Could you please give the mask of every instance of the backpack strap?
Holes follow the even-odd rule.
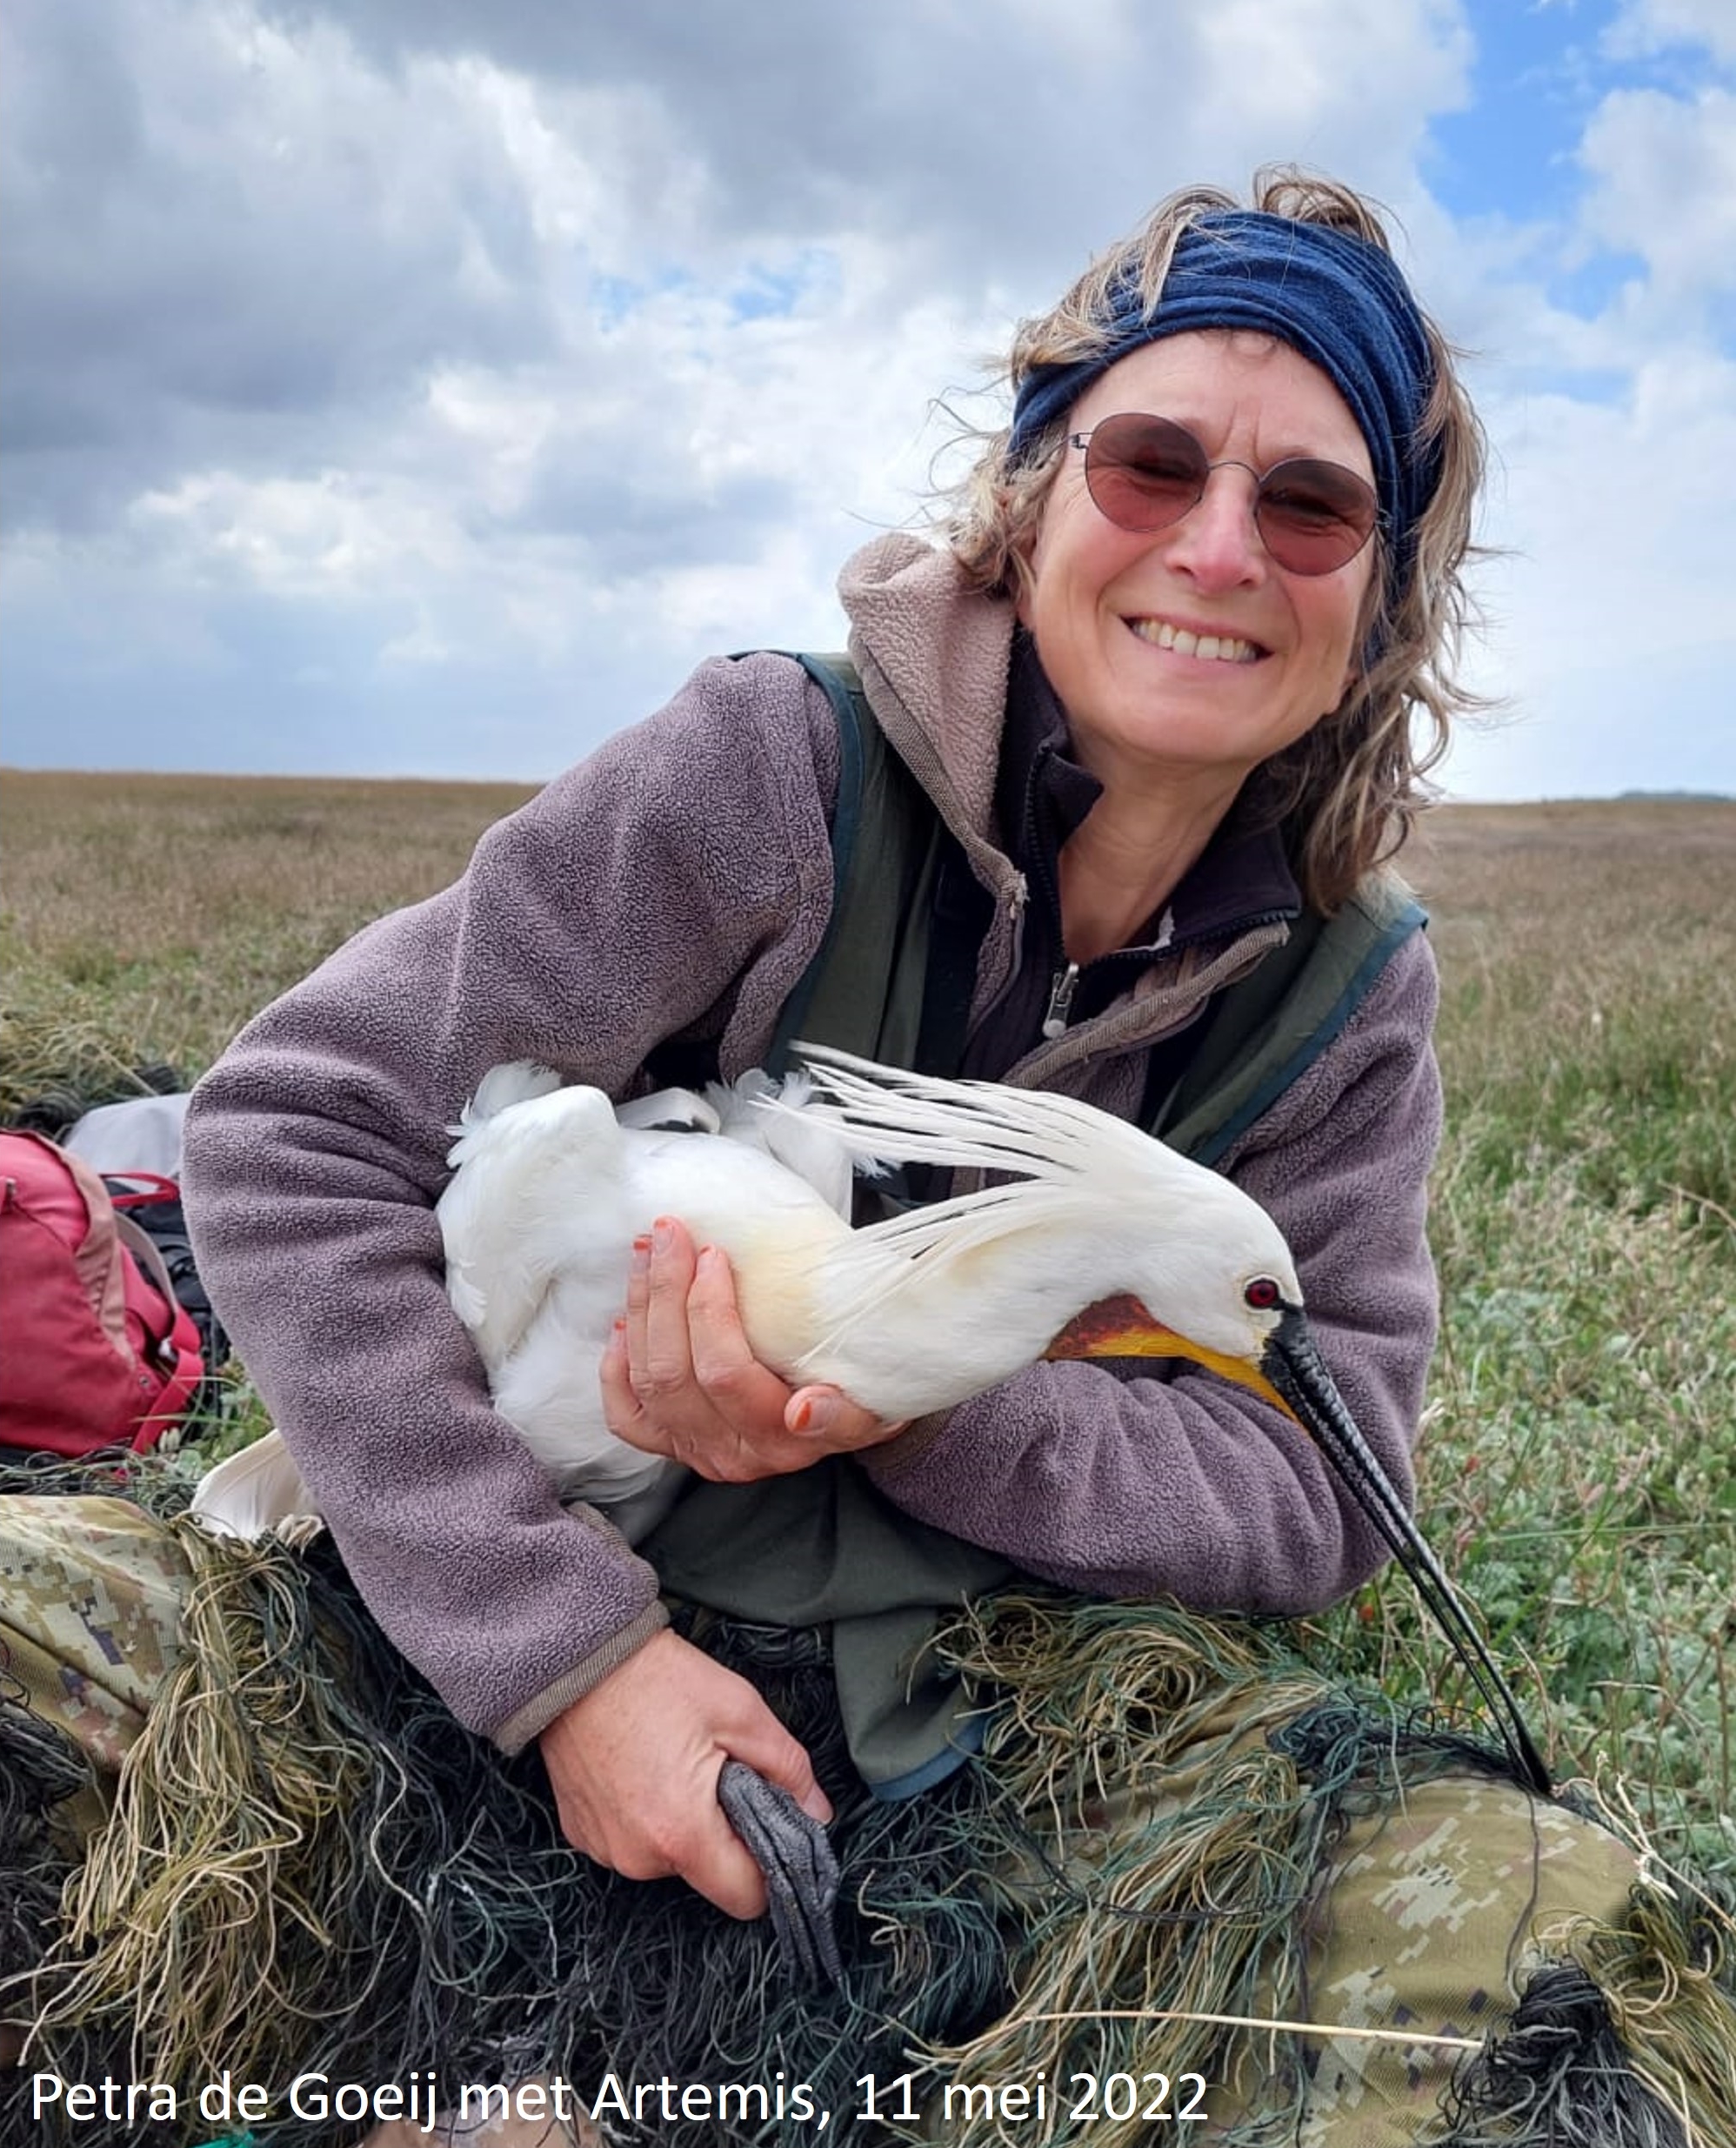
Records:
[[[1426,923],[1426,913],[1395,874],[1372,875],[1331,919],[1307,911],[1296,923],[1286,943],[1266,954],[1252,972],[1219,994],[1186,1070],[1147,1122],[1149,1130],[1194,1161],[1213,1166],[1339,1034],[1399,947]]]
[[[942,822],[873,718],[855,666],[846,655],[798,653],[795,659],[827,693],[838,721],[840,770],[832,822],[833,902],[822,944],[783,1008],[767,1064],[775,1075],[786,1070],[794,1041],[802,1036],[893,1064],[918,1064],[929,1010],[929,943],[945,843]]]

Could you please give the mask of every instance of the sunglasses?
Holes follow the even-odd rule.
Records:
[[[1127,413],[1105,418],[1092,429],[1069,436],[1069,445],[1084,450],[1085,485],[1095,505],[1108,520],[1130,532],[1155,532],[1181,521],[1199,501],[1212,471],[1226,465],[1247,469],[1258,480],[1252,514],[1262,544],[1279,568],[1302,577],[1321,576],[1347,565],[1366,545],[1379,519],[1377,499],[1370,485],[1352,471],[1330,461],[1303,458],[1284,460],[1261,474],[1243,463],[1213,463],[1197,438],[1179,424],[1148,414]]]

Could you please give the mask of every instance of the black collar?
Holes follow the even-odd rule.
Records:
[[[1033,887],[1057,890],[1059,850],[1102,796],[1102,783],[1073,759],[1066,715],[1042,668],[1031,637],[1021,628],[1015,635],[996,797],[999,835],[1007,853]],[[1173,891],[1161,917],[1149,921],[1147,947],[1226,935],[1257,920],[1299,916],[1303,903],[1279,824],[1258,802],[1258,777],[1245,785],[1201,853]]]

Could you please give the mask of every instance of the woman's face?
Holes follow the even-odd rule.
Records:
[[[1372,542],[1345,565],[1323,576],[1302,577],[1279,568],[1264,548],[1252,516],[1257,478],[1246,468],[1214,469],[1199,503],[1181,521],[1155,533],[1123,531],[1097,510],[1085,487],[1083,452],[1070,445],[1043,514],[1018,612],[1070,720],[1075,753],[1110,787],[1179,780],[1231,796],[1249,770],[1300,736],[1340,700],[1355,670],[1376,551]],[[1159,414],[1194,432],[1212,463],[1231,459],[1262,474],[1279,461],[1301,456],[1335,461],[1371,480],[1372,463],[1356,420],[1327,376],[1284,342],[1240,331],[1180,333],[1128,354],[1091,385],[1067,421],[1070,434],[1122,412]],[[1201,655],[1187,636],[1217,643],[1216,655]]]

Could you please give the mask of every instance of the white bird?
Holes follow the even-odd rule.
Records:
[[[548,1469],[563,1497],[599,1503],[634,1537],[650,1529],[684,1471],[615,1439],[604,1420],[597,1365],[624,1303],[630,1248],[659,1215],[674,1215],[730,1258],[744,1327],[756,1358],[793,1382],[831,1383],[886,1422],[918,1417],[969,1399],[1044,1355],[1187,1354],[1279,1400],[1259,1366],[1285,1303],[1300,1303],[1294,1267],[1279,1231],[1257,1203],[1231,1183],[1095,1108],[1056,1094],[911,1074],[813,1047],[799,1047],[810,1065],[781,1085],[756,1072],[729,1088],[670,1090],[616,1107],[602,1092],[521,1061],[491,1069],[453,1128],[452,1178],[437,1203],[451,1302],[477,1343],[494,1403]],[[857,1230],[849,1225],[853,1168],[875,1173],[885,1160],[972,1168],[1016,1177]],[[315,1511],[277,1435],[270,1435],[201,1486],[201,1511],[222,1524],[243,1479],[265,1502]]]
[[[636,1537],[653,1524],[680,1482],[679,1466],[615,1440],[604,1420],[597,1368],[624,1299],[631,1241],[669,1215],[730,1258],[743,1325],[756,1358],[793,1383],[829,1382],[885,1421],[907,1420],[952,1407],[1045,1357],[1187,1356],[1254,1391],[1302,1424],[1339,1471],[1465,1657],[1527,1776],[1548,1783],[1512,1701],[1440,1567],[1340,1399],[1308,1332],[1294,1261],[1276,1224],[1247,1194],[1127,1123],[1066,1096],[905,1073],[817,1047],[800,1046],[812,1087],[785,1092],[762,1075],[700,1099],[677,1090],[618,1109],[603,1093],[520,1063],[492,1070],[454,1128],[453,1178],[438,1202],[451,1302],[477,1343],[496,1407],[544,1462],[564,1496],[601,1503]],[[1012,1175],[856,1230],[843,1213],[850,1161],[872,1170],[889,1160]],[[222,1525],[251,1487],[281,1502],[293,1469],[274,1434],[251,1449],[201,1488],[203,1510]]]
[[[644,1126],[675,1105],[691,1124],[696,1100],[678,1091],[618,1114],[601,1093],[522,1067],[497,1068],[477,1094],[451,1155],[456,1175],[438,1204],[451,1302],[477,1342],[499,1412],[517,1428],[568,1495],[607,1501],[663,1482],[677,1465],[624,1447],[607,1430],[595,1367],[622,1306],[628,1248],[660,1215],[674,1215],[730,1258],[744,1330],[756,1358],[793,1382],[831,1382],[882,1419],[909,1419],[962,1402],[1045,1355],[1162,1350],[1204,1357],[1264,1388],[1258,1362],[1285,1303],[1300,1302],[1294,1268],[1278,1228],[1244,1192],[1116,1119],[1061,1096],[917,1076],[813,1050],[811,1090],[709,1091],[703,1105],[721,1140]],[[850,1158],[931,1162],[1018,1173],[1018,1178],[858,1229],[810,1181],[824,1167],[846,1173]],[[1068,1332],[1076,1315],[1115,1299],[1118,1315]],[[808,1146],[796,1169],[786,1160],[795,1140]]]

